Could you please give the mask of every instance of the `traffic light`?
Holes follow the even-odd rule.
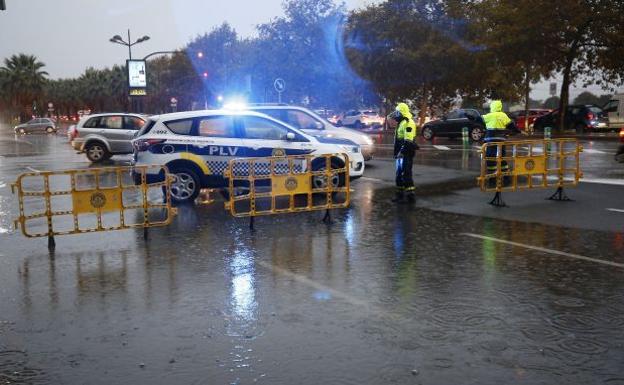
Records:
[[[0,10],[6,10],[6,7],[5,0],[0,0]]]

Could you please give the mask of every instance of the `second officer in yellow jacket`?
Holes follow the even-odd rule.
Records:
[[[397,123],[394,142],[394,157],[396,160],[396,176],[395,180],[397,189],[394,201],[401,201],[407,197],[408,201],[412,202],[415,200],[414,189],[415,191],[412,173],[413,160],[415,151],[418,147],[415,141],[417,133],[417,126],[407,104],[405,103],[399,103],[391,116]]]

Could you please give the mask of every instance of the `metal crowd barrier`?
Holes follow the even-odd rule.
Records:
[[[224,175],[229,180],[228,193],[229,198],[224,207],[235,217],[251,217],[250,227],[253,227],[253,218],[256,216],[313,211],[318,210],[326,210],[325,220],[330,219],[328,210],[348,207],[350,202],[349,167],[349,157],[345,154],[328,154],[324,155],[308,155],[259,158],[238,158],[230,161]]]
[[[19,201],[19,216],[14,223],[26,237],[48,237],[48,248],[55,248],[54,236],[139,228],[143,228],[145,238],[149,227],[165,226],[170,224],[176,212],[171,206],[170,189],[171,180],[166,166],[154,165],[127,167],[115,167],[34,172],[21,174],[12,186],[13,193],[17,192]],[[148,170],[152,173],[159,173],[161,182],[148,183],[147,176]]]
[[[509,192],[539,188],[557,188],[556,192],[548,199],[557,200],[570,200],[563,191],[564,187],[577,186],[582,175],[580,168],[580,154],[583,149],[579,144],[577,139],[569,138],[555,139],[495,142],[483,143],[481,150],[481,171],[478,181],[481,191],[496,193],[490,204],[497,206],[506,206],[502,199],[502,192]]]

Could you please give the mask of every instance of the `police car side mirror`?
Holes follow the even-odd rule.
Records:
[[[296,137],[294,133],[290,132],[288,132],[285,137],[287,139],[285,140],[291,141],[295,140]]]
[[[323,123],[316,121],[315,122],[315,127],[317,130],[321,130],[325,128],[324,127]]]

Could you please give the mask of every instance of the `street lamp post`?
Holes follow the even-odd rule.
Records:
[[[131,48],[135,45],[146,41],[150,39],[150,37],[146,35],[140,38],[133,42],[131,38],[130,29],[128,29],[127,33],[128,37],[128,41],[124,41],[120,35],[116,35],[108,40],[112,43],[123,45],[128,47],[129,60],[132,60],[132,52]],[[133,104],[134,99],[130,96],[128,96],[129,104]],[[129,72],[128,68],[126,68],[126,72]],[[136,109],[133,106],[132,109]]]
[[[128,36],[128,41],[124,41],[122,37],[120,35],[116,35],[109,39],[110,42],[126,46],[128,47],[129,57],[130,60],[132,60],[132,54],[131,47],[135,45],[146,41],[150,39],[150,37],[146,35],[138,39],[134,42],[132,42],[130,33],[130,29],[129,28],[127,32]]]

